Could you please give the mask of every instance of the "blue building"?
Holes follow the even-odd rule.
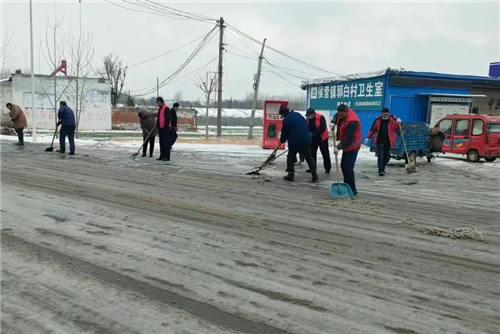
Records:
[[[393,114],[405,121],[418,122],[425,122],[432,126],[445,115],[457,113],[479,113],[500,115],[500,78],[408,71],[389,68],[379,71],[320,79],[303,82],[302,88],[307,91],[307,107],[311,107],[324,114],[334,115],[339,104],[343,103],[355,110],[361,121],[363,136],[366,137],[375,118],[379,116],[382,108],[389,108]]]

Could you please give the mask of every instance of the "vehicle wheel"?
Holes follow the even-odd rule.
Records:
[[[469,150],[467,153],[467,160],[471,162],[477,162],[481,159],[480,158],[479,154],[477,150]]]
[[[493,162],[498,158],[494,157],[488,157],[484,158],[487,162]]]
[[[428,163],[431,163],[433,158],[435,157],[432,155],[428,155],[427,158]]]

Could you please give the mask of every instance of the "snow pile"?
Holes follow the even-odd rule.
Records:
[[[437,227],[423,226],[422,232],[427,235],[432,235],[452,238],[453,239],[469,239],[473,240],[484,241],[484,237],[483,233],[475,228],[469,228],[465,227],[454,229],[450,229],[448,230]]]

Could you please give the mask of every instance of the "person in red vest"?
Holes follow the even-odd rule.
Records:
[[[358,193],[356,188],[354,168],[355,164],[361,144],[362,138],[361,127],[361,123],[355,112],[344,104],[340,104],[337,108],[337,113],[332,120],[332,123],[336,124],[337,128],[337,139],[340,141],[334,149],[334,154],[338,154],[339,150],[343,150],[343,153],[341,161],[341,167],[343,174],[345,183],[349,185],[354,195]]]
[[[365,140],[365,145],[367,145],[370,140],[375,134],[374,143],[377,147],[378,167],[379,176],[385,176],[385,168],[390,159],[390,151],[392,147],[394,147],[396,140],[396,134],[400,132],[400,128],[399,124],[401,120],[390,114],[390,110],[387,108],[383,108],[381,116],[376,119],[375,120]]]
[[[320,114],[315,112],[314,108],[309,108],[306,113],[306,119],[311,137],[312,141],[311,147],[312,155],[317,165],[317,152],[318,148],[319,148],[323,157],[323,162],[325,170],[325,173],[330,173],[331,167],[331,162],[328,143],[329,135],[327,126],[327,122],[324,116]],[[310,170],[305,171],[310,173]]]
[[[160,157],[156,160],[165,161],[170,161],[171,149],[175,136],[175,129],[177,126],[177,117],[175,112],[172,113],[171,111],[165,103],[162,97],[157,97],[156,102],[157,102],[158,110],[157,125],[159,137],[160,145]]]

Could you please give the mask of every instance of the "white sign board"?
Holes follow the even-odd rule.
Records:
[[[430,127],[434,127],[437,122],[442,118],[448,115],[455,114],[468,114],[470,110],[468,105],[452,104],[437,104],[433,103],[431,106],[431,110],[429,124]]]
[[[79,119],[79,130],[111,130],[111,91],[109,82],[99,82],[99,79],[91,78],[84,80],[80,79],[80,83],[79,87],[84,87],[83,98],[81,101]],[[35,107],[37,128],[54,130],[57,116],[53,106],[54,100],[54,80],[52,77],[36,75],[35,78]],[[19,105],[23,110],[26,116],[28,122],[28,126],[31,127],[32,117],[31,92],[31,80],[30,76],[15,74],[12,81],[13,103]],[[58,101],[66,101],[69,107],[74,111],[76,117],[76,99],[75,86],[76,80],[61,76],[56,79]]]

